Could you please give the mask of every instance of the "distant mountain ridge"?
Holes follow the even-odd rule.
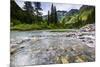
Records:
[[[69,16],[79,12],[79,10],[77,9],[71,9],[70,11],[66,13],[66,16]]]
[[[64,17],[66,15],[67,11],[62,11],[58,10],[57,13],[58,21],[60,21],[62,17]],[[48,15],[44,15],[43,18],[43,19],[47,19],[48,17]]]
[[[66,16],[69,16],[79,12],[79,10],[77,9],[72,9],[68,12],[66,11],[62,11],[58,10],[57,13],[58,21],[61,21],[62,18]],[[49,16],[45,15],[44,14],[43,19],[47,19],[47,17]]]

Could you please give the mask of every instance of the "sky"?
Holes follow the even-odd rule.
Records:
[[[72,9],[78,9],[83,5],[77,4],[73,4],[61,3],[53,3],[54,6],[56,6],[56,9],[61,11],[65,10],[63,11],[70,11]],[[41,8],[44,10],[40,12],[44,13],[43,14],[43,15],[47,15],[49,9],[49,11],[50,11],[52,3],[46,2],[41,2]],[[16,2],[22,9],[24,5],[24,1],[20,0],[16,0]],[[34,6],[34,5],[33,4],[33,6]]]

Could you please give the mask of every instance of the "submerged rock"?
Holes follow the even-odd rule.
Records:
[[[16,44],[17,41],[12,41],[11,44],[12,45],[14,46],[11,46],[11,66],[14,66],[12,67],[19,65],[19,66],[23,65],[21,66],[28,65],[33,65],[50,64],[61,64],[72,63],[87,62],[91,61],[91,62],[95,61],[95,46],[92,45],[95,45],[95,39],[93,34],[95,33],[89,34],[92,32],[70,32],[68,33],[66,32],[62,35],[66,35],[66,33],[68,34],[67,35],[66,37],[43,37],[33,38],[25,39],[24,41],[24,39],[19,42]],[[57,34],[53,33],[56,35],[59,35]],[[61,34],[63,33],[58,33]],[[46,32],[45,33],[46,35]]]

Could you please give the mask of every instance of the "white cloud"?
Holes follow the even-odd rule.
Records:
[[[16,3],[22,8],[23,8],[24,2],[23,0],[15,0]]]
[[[64,10],[69,11],[71,9],[78,9],[83,5],[75,4],[71,4],[59,3],[61,4],[57,3],[53,5],[55,5],[57,9],[58,10]]]
[[[73,4],[61,3],[54,3],[55,7],[56,5],[57,10],[63,10],[68,11],[72,9],[79,9],[82,5],[77,4]],[[49,9],[50,11],[52,3],[47,2],[43,2],[42,1],[41,6],[43,10],[42,13],[43,11],[43,15],[46,15],[48,12]],[[16,0],[16,2],[22,9],[24,5],[24,1],[22,0]]]

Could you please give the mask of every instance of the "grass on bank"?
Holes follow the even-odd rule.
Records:
[[[57,25],[53,24],[48,24],[50,25],[44,24],[16,24],[18,25],[11,26],[11,30],[17,30],[21,31],[32,30],[41,30],[54,29],[60,29],[58,28],[62,29],[62,25],[61,27]]]

